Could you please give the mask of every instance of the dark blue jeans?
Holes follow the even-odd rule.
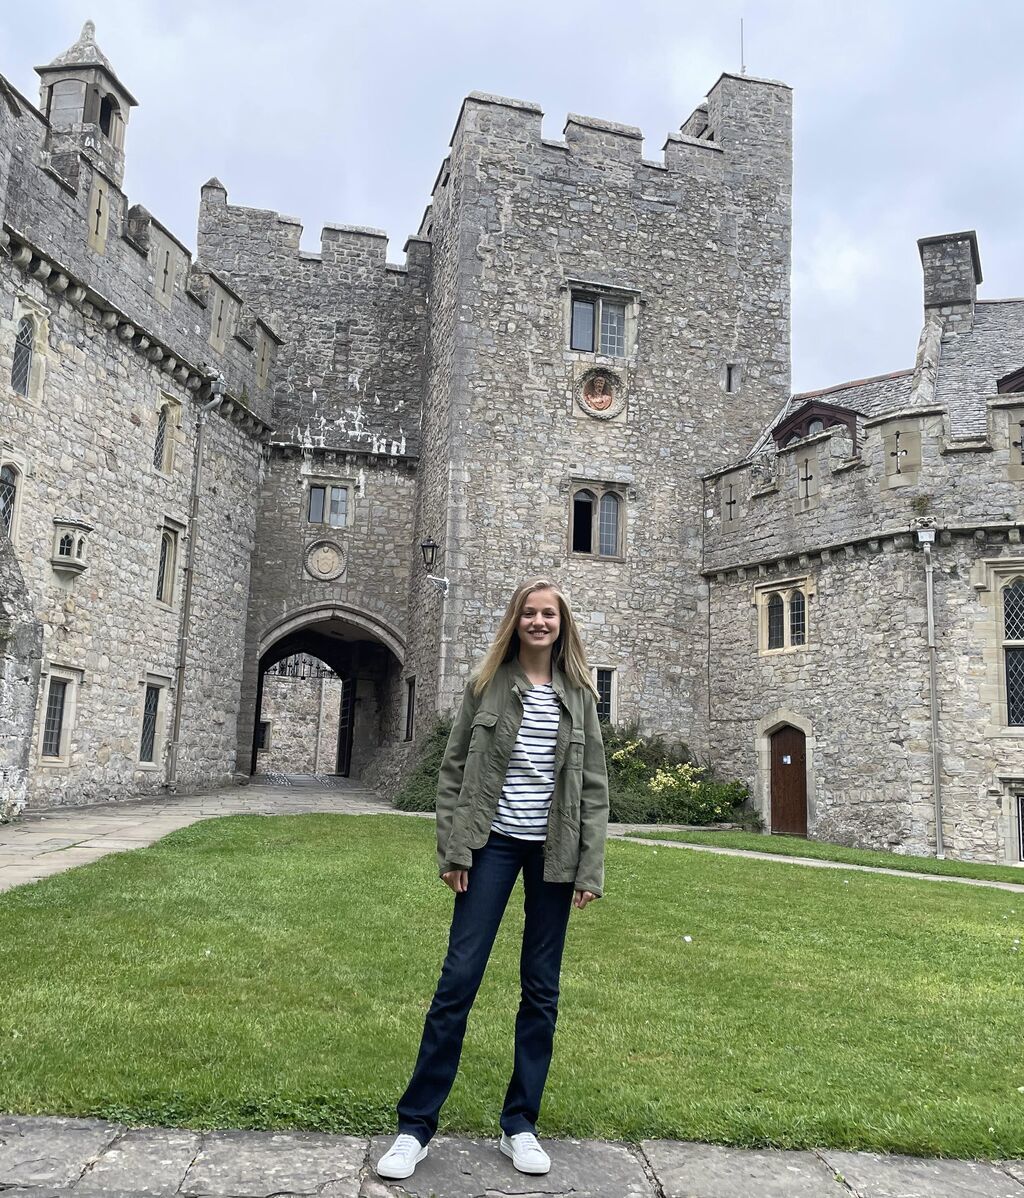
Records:
[[[469,1013],[479,988],[496,934],[519,872],[523,870],[525,923],[521,957],[521,999],[515,1027],[514,1067],[499,1123],[505,1133],[534,1132],[551,1058],[557,1014],[561,961],[574,888],[572,883],[550,883],[543,881],[543,842],[530,842],[492,832],[485,846],[475,851],[467,892],[456,895],[448,949],[438,986],[426,1018],[419,1054],[409,1086],[397,1105],[399,1133],[413,1134],[424,1145],[436,1132],[440,1109],[449,1094],[457,1072]]]

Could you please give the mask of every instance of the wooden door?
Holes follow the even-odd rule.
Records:
[[[771,832],[807,836],[806,752],[804,732],[787,724],[771,734]]]

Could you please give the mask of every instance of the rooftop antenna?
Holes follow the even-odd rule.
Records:
[[[740,39],[741,61],[741,74],[745,75],[746,71],[744,45],[744,25],[743,18],[740,18]]]

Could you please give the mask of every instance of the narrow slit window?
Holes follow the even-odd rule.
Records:
[[[158,568],[156,595],[157,599],[167,604],[171,604],[173,598],[176,549],[176,534],[168,529],[161,534]]]
[[[406,718],[405,741],[411,741],[414,736],[415,704],[416,680],[414,677],[406,680],[407,689],[406,702]]]
[[[168,426],[168,405],[164,404],[159,410],[157,429],[154,445],[153,462],[156,467],[162,471],[165,469],[165,456]]]

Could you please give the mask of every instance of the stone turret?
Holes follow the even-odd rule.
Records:
[[[41,79],[39,106],[51,125],[49,151],[68,178],[77,178],[77,170],[68,161],[78,153],[85,154],[120,188],[124,172],[124,137],[129,111],[137,102],[117,77],[108,59],[96,43],[94,22],[87,20],[77,41],[48,65],[35,68]]]

